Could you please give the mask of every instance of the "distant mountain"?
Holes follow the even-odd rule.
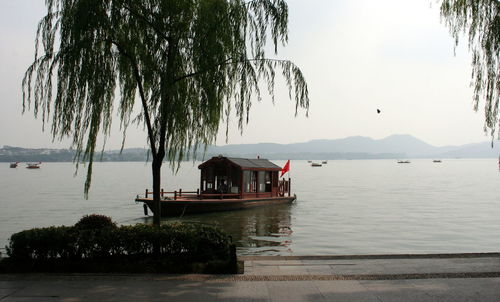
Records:
[[[307,142],[288,144],[263,143],[257,144],[240,144],[220,146],[208,146],[206,154],[198,154],[197,159],[209,158],[221,154],[228,156],[253,158],[259,156],[271,159],[307,159],[311,160],[346,159],[390,159],[413,158],[497,158],[500,153],[500,142],[496,141],[493,149],[490,142],[454,146],[436,147],[410,135],[392,135],[385,138],[376,140],[368,137],[356,136],[339,139],[327,140],[312,140]],[[5,146],[0,149],[0,162],[29,161],[72,161],[75,154],[74,150],[60,149],[30,149],[15,147]],[[117,150],[107,151],[102,154],[96,153],[95,161],[147,161],[148,150],[141,148],[133,148],[121,151]]]
[[[500,144],[498,143],[494,144],[493,149],[490,142],[484,142],[486,143],[470,144],[466,145],[457,147],[451,150],[444,152],[440,154],[442,158],[483,158],[500,157]]]
[[[327,140],[314,140],[302,143],[284,144],[273,144],[269,143],[257,144],[248,144],[217,146],[212,146],[208,148],[208,153],[212,154],[239,155],[247,155],[251,157],[258,155],[269,158],[280,159],[292,158],[299,159],[329,159],[346,158],[351,159],[374,158],[436,158],[473,157],[498,157],[500,150],[499,143],[495,144],[494,149],[489,142],[459,146],[454,146],[436,147],[410,135],[392,135],[383,139],[376,140],[368,137],[356,136],[341,139]]]
[[[380,140],[376,140],[368,137],[357,136],[334,140],[316,140],[300,144],[300,148],[303,152],[307,149],[311,150],[319,150],[322,152],[332,152],[351,153],[355,152],[374,153],[379,153],[404,154],[408,156],[413,156],[417,154],[431,153],[436,148],[410,135],[393,135]]]

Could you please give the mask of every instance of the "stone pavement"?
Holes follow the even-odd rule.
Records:
[[[482,253],[480,254],[439,254],[417,255],[369,255],[339,256],[271,256],[239,257],[245,261],[245,276],[272,276],[284,279],[283,276],[301,276],[305,279],[327,279],[331,280],[346,279],[410,279],[481,277],[500,277],[500,253]]]
[[[199,301],[372,301],[500,301],[500,254],[457,254],[455,255],[413,255],[282,257],[241,257],[245,262],[245,273],[240,275],[213,276],[209,275],[122,275],[40,274],[0,275],[0,301]]]

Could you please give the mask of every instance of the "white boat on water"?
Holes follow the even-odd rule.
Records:
[[[27,163],[27,167],[25,168],[30,169],[39,169],[40,167],[41,162],[37,162],[39,163]]]

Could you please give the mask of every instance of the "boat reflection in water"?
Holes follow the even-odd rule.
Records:
[[[218,227],[227,233],[232,236],[233,242],[236,244],[239,255],[283,255],[292,253],[291,246],[291,236],[293,232],[291,224],[291,210],[295,204],[281,204],[270,206],[244,210],[202,214],[186,216],[179,218],[172,217],[168,218],[162,218],[162,222],[170,222],[175,221],[201,223]],[[152,223],[153,218],[150,216],[145,218],[147,223]]]

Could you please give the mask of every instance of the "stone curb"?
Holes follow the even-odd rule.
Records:
[[[56,281],[60,280],[69,281],[102,280],[111,281],[134,280],[165,281],[181,281],[204,282],[232,282],[265,281],[311,281],[315,280],[322,281],[349,280],[396,280],[419,279],[452,279],[475,278],[500,278],[500,272],[462,272],[460,273],[441,273],[407,274],[364,274],[342,275],[199,275],[195,274],[185,275],[137,275],[89,274],[12,274],[0,275],[0,281],[12,281],[16,280],[31,281]]]
[[[367,255],[328,255],[306,256],[239,256],[237,260],[248,261],[266,261],[277,260],[275,261],[284,260],[357,260],[380,259],[440,259],[463,258],[486,258],[490,257],[493,258],[497,257],[500,258],[500,253],[496,252],[492,252],[490,253],[472,253],[428,254],[389,254]]]

